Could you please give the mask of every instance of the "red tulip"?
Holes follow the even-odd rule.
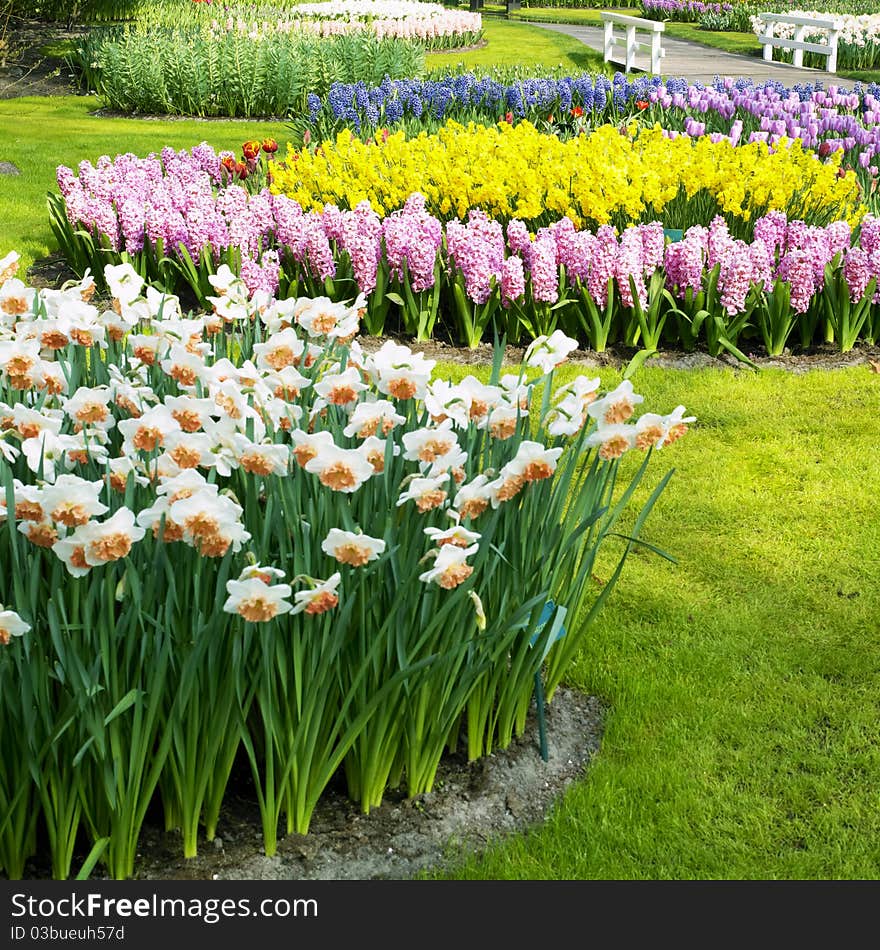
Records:
[[[275,153],[278,149],[278,144],[275,140],[270,138],[265,138],[262,143],[262,149],[264,153],[271,154]]]
[[[250,161],[254,161],[256,160],[261,148],[261,144],[255,140],[250,140],[243,143],[242,150],[244,157]]]

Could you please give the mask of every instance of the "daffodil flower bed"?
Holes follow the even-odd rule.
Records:
[[[351,209],[366,199],[380,216],[399,210],[415,190],[425,196],[428,209],[443,219],[462,218],[473,208],[505,221],[515,217],[536,226],[566,215],[578,228],[614,224],[620,226],[669,212],[673,203],[684,226],[707,223],[699,198],[716,201],[718,212],[748,222],[773,208],[818,224],[849,217],[857,220],[860,203],[855,173],[838,176],[839,155],[824,163],[797,140],[782,139],[772,151],[763,141],[734,145],[730,140],[669,134],[658,125],[650,127],[602,125],[588,133],[565,140],[540,131],[528,121],[491,125],[450,121],[436,133],[407,137],[403,131],[363,141],[346,129],[319,147],[289,152],[286,161],[273,163],[271,191],[295,199],[304,210],[320,210],[327,201]]]
[[[54,876],[67,878],[78,842],[88,840],[113,877],[131,876],[142,822],[152,801],[161,800],[167,828],[181,828],[185,855],[195,854],[201,828],[209,841],[216,834],[229,775],[239,753],[249,760],[268,854],[275,853],[279,828],[304,833],[321,794],[338,770],[366,812],[393,786],[414,795],[430,790],[443,752],[463,743],[474,760],[523,732],[537,672],[551,699],[582,637],[616,582],[628,552],[671,473],[658,481],[624,540],[614,532],[654,454],[684,434],[691,419],[680,405],[667,415],[634,412],[642,401],[628,380],[601,396],[598,380],[581,376],[554,390],[553,371],[576,344],[559,332],[534,341],[519,369],[504,373],[499,351],[490,381],[432,379],[433,361],[390,341],[368,356],[355,341],[363,304],[252,294],[227,268],[215,276],[215,312],[183,316],[176,299],[147,286],[128,264],[106,267],[113,307],[95,307],[91,276],[61,290],[34,290],[14,278],[15,254],[0,263],[0,714],[0,867],[17,878],[40,841],[48,841]],[[618,567],[603,586],[592,575],[598,549],[611,536],[620,547]],[[631,450],[645,455],[620,475],[619,459]]]

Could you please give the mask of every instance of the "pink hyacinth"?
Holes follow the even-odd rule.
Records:
[[[863,250],[870,255],[880,244],[880,220],[872,215],[867,213],[862,220],[860,226],[860,237],[859,244]]]
[[[669,245],[665,252],[665,268],[667,276],[667,287],[671,290],[677,288],[677,294],[682,300],[689,289],[695,294],[701,292],[705,262],[706,246],[705,237],[697,233],[690,233],[696,229],[691,228],[683,240]]]
[[[426,211],[424,195],[413,193],[407,200],[402,210],[386,217],[382,224],[382,231],[386,252],[386,258],[390,271],[398,280],[402,280],[405,264],[412,288],[416,293],[426,290],[434,285],[434,273],[437,256],[442,245],[442,223]]]
[[[272,297],[278,293],[280,268],[277,252],[269,250],[263,253],[260,263],[246,255],[242,256],[240,275],[251,295],[258,292],[262,292]]]
[[[530,235],[527,226],[520,219],[512,219],[507,226],[507,242],[510,249],[513,253],[524,255],[530,247],[531,241]]]
[[[721,305],[730,316],[744,312],[746,299],[752,283],[753,267],[750,246],[743,241],[737,240],[732,244],[721,263],[718,282]]]
[[[716,216],[710,224],[708,236],[708,265],[710,269],[725,260],[727,255],[732,249],[734,243],[725,220],[720,216]]]
[[[598,306],[605,307],[608,302],[608,282],[616,273],[619,245],[615,228],[604,224],[597,231],[596,236],[595,251],[587,280],[587,288],[590,296]]]
[[[525,275],[522,259],[515,254],[505,259],[502,266],[501,279],[501,299],[504,307],[509,307],[511,303],[520,300],[525,294]]]
[[[620,240],[618,252],[615,263],[615,276],[622,304],[627,307],[634,308],[635,301],[630,281],[631,277],[635,285],[636,293],[639,301],[643,307],[647,305],[647,290],[644,279],[643,250],[641,235],[637,227],[631,227],[626,229]]]
[[[533,299],[537,301],[552,304],[558,300],[559,290],[559,284],[556,242],[551,232],[547,229],[541,229],[532,245],[529,266]]]
[[[773,281],[773,267],[774,263],[771,253],[762,239],[755,239],[750,246],[750,254],[752,265],[752,280],[761,289],[769,288]]]
[[[662,266],[664,255],[665,241],[663,225],[658,221],[639,225],[639,231],[642,243],[642,257],[644,272],[649,275]]]
[[[341,214],[340,246],[349,254],[355,278],[359,291],[367,295],[375,289],[381,249],[382,224],[377,213],[372,209],[368,201],[361,201],[354,210]]]
[[[321,226],[320,222],[313,219],[307,233],[305,244],[305,259],[311,274],[321,280],[335,277],[336,271],[336,265],[330,245],[326,234]]]
[[[787,217],[783,211],[771,211],[762,217],[756,220],[754,227],[754,237],[762,240],[771,254],[775,255],[777,251],[783,251],[785,247],[787,230]]]
[[[499,281],[504,258],[504,235],[500,224],[496,221],[490,221],[482,211],[470,210],[466,225],[454,220],[447,223],[446,233],[448,253],[451,261],[462,273],[465,279],[465,289],[468,297],[477,304],[485,304],[491,295],[494,283]]]
[[[813,264],[809,252],[798,249],[793,249],[786,252],[779,264],[777,276],[787,281],[790,285],[790,304],[793,310],[798,313],[805,313],[809,308],[814,292]]]
[[[850,300],[854,303],[863,298],[868,284],[874,275],[872,271],[871,262],[867,253],[861,248],[856,246],[851,248],[845,255],[843,267],[843,273],[849,287]]]

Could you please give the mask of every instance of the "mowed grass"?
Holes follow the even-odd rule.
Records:
[[[432,73],[447,73],[450,69],[463,70],[520,67],[545,69],[559,67],[571,74],[608,71],[601,54],[587,47],[577,39],[515,21],[483,17],[483,30],[487,45],[479,49],[466,52],[434,53],[426,55],[426,67]]]
[[[655,454],[641,493],[643,500],[670,467],[676,471],[645,526],[642,537],[678,558],[676,566],[651,553],[634,551],[607,606],[585,638],[568,683],[603,700],[609,710],[601,749],[581,781],[570,788],[544,825],[523,836],[496,840],[484,856],[467,858],[452,876],[495,879],[871,879],[880,878],[880,651],[876,645],[880,631],[880,519],[876,513],[880,460],[876,446],[880,377],[864,367],[797,375],[779,371],[675,371],[645,368],[634,378],[646,410],[668,412],[681,402],[699,419],[683,442]],[[440,375],[463,376],[470,368],[443,363]],[[608,578],[614,552],[610,546],[598,576]],[[620,376],[603,370],[603,383],[614,386]]]
[[[239,152],[243,142],[253,138],[274,137],[284,144],[287,130],[281,122],[185,120],[162,121],[146,119],[96,117],[90,114],[98,108],[98,101],[92,97],[63,96],[22,98],[0,101],[0,132],[3,144],[0,159],[15,163],[22,175],[3,179],[5,187],[0,190],[0,257],[12,249],[21,253],[23,269],[57,248],[50,228],[46,202],[47,192],[56,192],[55,169],[60,164],[75,169],[82,160],[96,161],[102,154],[114,155],[129,151],[141,156],[160,151],[163,147],[188,148],[206,140],[216,148],[227,148]]]

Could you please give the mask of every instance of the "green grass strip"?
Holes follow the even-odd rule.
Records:
[[[643,538],[677,557],[678,566],[636,548],[568,677],[569,684],[600,697],[610,708],[602,745],[584,780],[571,787],[545,825],[524,836],[499,841],[484,857],[467,859],[457,877],[496,879],[877,879],[878,874],[880,755],[880,682],[876,641],[880,602],[875,566],[880,539],[875,490],[880,476],[875,415],[880,377],[864,367],[796,375],[779,370],[640,371],[633,382],[651,408],[666,412],[682,401],[699,420],[684,440],[657,454],[631,510],[636,511],[658,479],[671,467],[677,469],[645,527]],[[437,372],[464,375],[470,368],[444,365]],[[595,573],[606,580],[614,551]],[[603,383],[613,385],[620,376],[603,370]],[[559,384],[573,373],[562,369]]]

